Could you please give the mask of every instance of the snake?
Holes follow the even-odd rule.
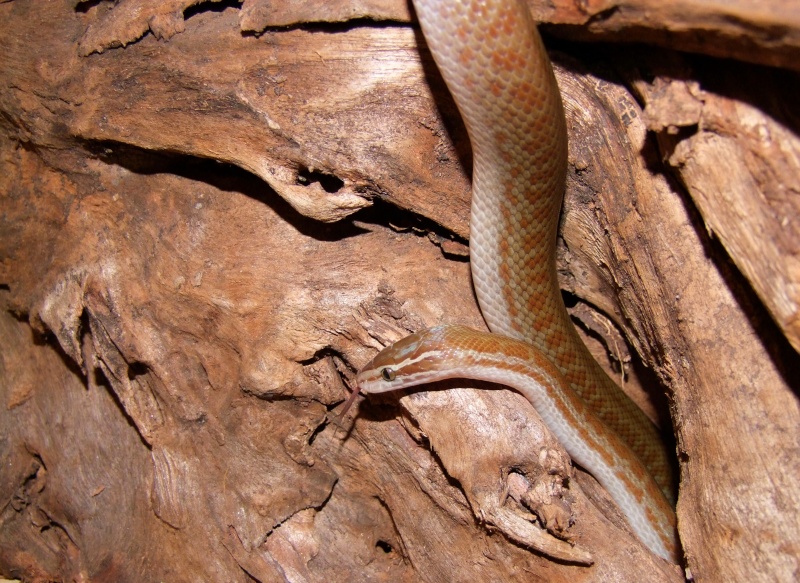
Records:
[[[489,333],[452,324],[416,332],[385,348],[358,372],[353,395],[383,393],[453,378],[487,381],[522,393],[575,462],[592,474],[614,499],[637,537],[655,554],[674,563],[680,560],[670,455],[656,427],[603,370],[580,339],[563,302],[556,273],[557,232],[567,173],[567,132],[564,108],[553,69],[533,18],[523,0],[413,0],[425,41],[464,121],[473,150],[473,166],[469,250],[473,287]]]

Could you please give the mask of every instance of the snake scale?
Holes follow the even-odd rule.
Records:
[[[572,458],[595,476],[623,511],[635,533],[656,554],[675,563],[679,559],[669,457],[656,429],[640,409],[603,372],[576,333],[561,298],[556,275],[556,237],[567,166],[567,136],[563,105],[550,62],[528,9],[522,0],[413,0],[427,44],[466,124],[474,155],[470,239],[470,258],[473,282],[481,311],[492,334],[455,326],[442,326],[414,334],[381,351],[357,376],[358,390],[369,395],[450,378],[487,380],[516,390],[527,398]]]

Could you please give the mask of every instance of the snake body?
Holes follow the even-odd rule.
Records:
[[[365,393],[383,392],[448,378],[468,378],[491,381],[516,389],[530,401],[573,458],[595,476],[613,497],[640,538],[657,554],[675,562],[678,552],[669,457],[655,427],[638,407],[608,378],[578,337],[562,301],[556,275],[555,257],[558,220],[565,183],[567,156],[566,124],[561,99],[550,62],[530,13],[522,0],[413,0],[429,48],[457,104],[468,131],[474,155],[470,245],[471,276],[482,313],[493,335],[457,327],[432,329],[411,336],[385,349],[357,375],[358,388]]]

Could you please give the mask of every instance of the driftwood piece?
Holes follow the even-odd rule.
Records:
[[[613,40],[628,43],[637,42],[758,64],[789,68],[797,71],[800,67],[800,6],[789,0],[770,0],[754,2],[745,0],[734,0],[723,2],[715,0],[683,0],[664,2],[657,0],[558,0],[542,5],[534,0],[528,0],[540,21],[561,25],[577,25],[557,27],[561,33],[572,38],[586,40]]]
[[[713,0],[690,0],[667,2],[656,0],[554,0],[548,3],[527,0],[538,22],[554,25],[560,35],[585,40],[613,40],[629,43],[638,42],[726,58],[734,58],[748,62],[798,70],[800,53],[800,7],[788,0],[769,0],[757,2],[734,0],[723,3]],[[378,21],[410,22],[414,12],[407,0],[342,0],[320,3],[310,0],[296,0],[278,3],[270,0],[243,0],[237,23],[242,31],[259,33],[271,27],[283,27],[325,22],[346,22],[363,18]],[[168,39],[185,30],[185,13],[203,2],[199,0],[122,0],[115,8],[93,20],[80,40],[79,49],[82,56],[129,44],[150,33],[161,39]],[[88,11],[93,2],[77,2],[78,9]]]
[[[796,75],[753,71],[751,79],[761,90],[755,95],[742,91],[736,72],[723,69],[704,89],[696,83],[674,79],[666,86],[659,83],[644,89],[648,106],[646,112],[648,126],[658,133],[663,152],[671,153],[669,161],[692,196],[710,234],[720,241],[752,286],[796,350],[800,350],[800,287],[800,224],[795,220],[800,192],[800,141],[792,129],[799,125],[798,110],[789,104],[800,88]],[[682,120],[664,113],[674,111],[676,104],[687,114]]]
[[[764,529],[764,515],[775,515],[770,506],[796,507],[799,492],[791,484],[799,468],[791,459],[797,454],[797,443],[784,437],[797,430],[798,357],[773,326],[744,282],[737,280],[726,263],[726,255],[705,233],[698,216],[666,178],[652,172],[660,155],[648,141],[641,115],[629,93],[598,79],[593,93],[605,101],[605,107],[594,109],[590,118],[605,135],[602,143],[622,145],[620,151],[597,152],[597,141],[584,148],[572,142],[571,155],[579,175],[602,168],[605,177],[578,177],[578,183],[589,182],[591,189],[605,194],[593,210],[604,215],[600,223],[623,236],[610,238],[610,249],[582,268],[590,270],[592,265],[612,265],[613,282],[619,286],[618,309],[631,327],[625,336],[670,390],[681,470],[681,491],[678,509],[681,535],[695,579],[723,580],[792,579],[797,557],[783,536],[795,531],[795,515],[777,513],[777,530]],[[621,68],[637,85],[645,83],[641,70],[625,69],[631,62],[620,55]],[[763,446],[780,450],[780,455],[754,459],[749,456]],[[743,509],[739,488],[767,493],[763,498],[749,497]],[[758,444],[740,427],[758,425]],[[749,555],[742,564],[732,557],[733,547]],[[565,240],[571,241],[570,211],[565,218]],[[576,217],[573,223],[587,233],[592,228]],[[567,207],[581,215],[588,211],[585,205]],[[602,114],[616,109],[619,122]],[[634,164],[620,165],[612,160],[631,160]],[[565,87],[568,106],[573,93]],[[616,180],[614,172],[630,175]],[[732,535],[743,545],[731,544]],[[609,131],[617,126],[616,139]],[[587,111],[584,103],[575,111]],[[627,183],[627,191],[616,190]],[[619,124],[626,126],[623,137]]]
[[[35,580],[420,580],[677,581],[682,574],[643,550],[594,479],[571,466],[524,399],[513,393],[460,384],[363,402],[340,429],[325,420],[345,395],[354,372],[382,346],[424,326],[445,322],[483,326],[470,289],[466,252],[470,154],[462,124],[417,33],[407,26],[292,27],[254,36],[241,33],[308,20],[304,5],[276,16],[265,2],[190,8],[195,2],[150,4],[128,0],[112,8],[102,3],[0,3],[2,24],[0,290],[3,306],[0,428],[2,432],[0,574]],[[798,357],[784,337],[796,342],[798,121],[791,107],[795,74],[649,51],[590,49],[564,43],[555,55],[570,128],[570,177],[563,221],[560,266],[564,286],[575,300],[574,317],[600,359],[676,438],[681,473],[680,530],[691,575],[698,581],[791,581],[800,568]],[[694,28],[707,24],[725,55],[790,67],[797,31],[788,15],[773,46],[758,40],[769,19],[712,17],[696,2]],[[656,30],[630,4],[585,8],[597,16],[576,26],[561,8],[547,17],[559,33],[595,34],[628,18],[619,36]],[[323,21],[367,16],[408,20],[394,5],[330,3]],[[532,539],[579,562],[591,556],[591,567],[560,561],[526,548]],[[653,41],[691,49],[694,34],[686,29]],[[727,27],[733,19],[750,43],[742,56]],[[736,191],[719,190],[736,177]],[[666,387],[669,405],[656,397]]]

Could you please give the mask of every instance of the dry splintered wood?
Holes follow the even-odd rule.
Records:
[[[564,36],[584,40],[610,40],[628,43],[641,43],[764,65],[800,70],[800,5],[790,0],[674,0],[667,2],[660,0],[556,0],[546,3],[529,0],[532,9],[542,22],[569,26],[557,26]]]
[[[348,393],[355,372],[383,346],[417,329],[444,322],[483,326],[470,286],[467,259],[470,152],[465,130],[403,1],[330,2],[322,15],[307,3],[90,2],[35,4],[19,0],[0,4],[0,137],[0,453],[1,459],[0,576],[25,580],[414,581],[683,581],[793,581],[800,570],[800,487],[798,314],[800,183],[796,72],[673,53],[664,46],[796,69],[798,28],[791,10],[776,18],[780,5],[735,3],[557,3],[538,13],[561,36],[647,41],[661,49],[561,43],[553,56],[568,115],[570,172],[560,242],[559,269],[576,323],[602,364],[675,440],[681,478],[678,516],[687,572],[656,559],[638,542],[605,492],[570,460],[519,394],[463,383],[362,401],[338,426],[328,420]]]

